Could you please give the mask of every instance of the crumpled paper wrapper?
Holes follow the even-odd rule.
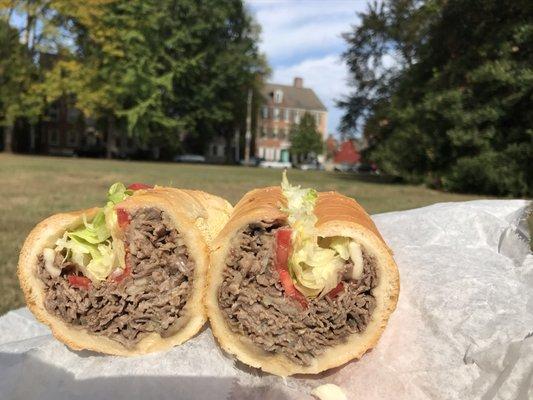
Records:
[[[376,215],[374,219],[383,236],[393,250],[401,274],[401,291],[398,306],[377,347],[361,359],[315,377],[281,378],[262,373],[232,360],[219,349],[207,327],[192,340],[167,352],[132,358],[111,357],[84,351],[76,353],[54,339],[47,328],[36,321],[27,309],[12,311],[0,318],[0,398],[5,399],[128,399],[135,398],[170,399],[311,399],[310,390],[326,382],[341,386],[349,399],[483,399],[533,399],[533,257],[518,236],[513,234],[526,207],[526,201],[510,200],[439,204],[420,209]]]

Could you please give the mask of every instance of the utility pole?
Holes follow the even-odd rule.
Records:
[[[235,158],[235,162],[238,163],[239,163],[240,159],[240,129],[236,127],[234,135],[234,139],[235,149],[234,147],[235,152],[234,156]]]
[[[249,88],[248,92],[247,101],[247,110],[246,125],[245,142],[244,157],[246,165],[248,165],[250,157],[251,136],[251,123],[252,101],[252,88]]]

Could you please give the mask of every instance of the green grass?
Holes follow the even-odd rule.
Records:
[[[18,254],[25,237],[36,223],[54,213],[85,208],[96,205],[103,205],[107,188],[117,180],[125,183],[140,182],[204,190],[224,197],[234,204],[244,193],[252,188],[280,184],[281,171],[227,166],[195,165],[164,163],[136,162],[20,156],[0,154],[0,198],[2,209],[0,214],[0,314],[24,304],[15,273]],[[370,182],[345,174],[311,171],[307,172],[294,170],[289,173],[292,182],[322,190],[335,190],[355,198],[371,213],[410,209],[440,202],[470,200],[478,197],[439,192],[416,186]]]

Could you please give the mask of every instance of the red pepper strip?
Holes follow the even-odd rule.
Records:
[[[291,229],[286,228],[282,228],[276,231],[276,250],[275,267],[279,275],[281,283],[287,296],[299,302],[303,308],[307,308],[307,300],[304,295],[298,291],[293,282],[288,270],[288,260],[290,252],[291,240]]]
[[[130,217],[126,210],[125,210],[121,208],[116,208],[117,217],[118,223],[119,228],[126,228],[130,221]]]
[[[128,186],[127,187],[128,190],[135,190],[133,191],[144,189],[152,189],[154,185],[150,185],[141,183],[133,183]]]
[[[340,283],[326,295],[332,299],[334,299],[344,288],[344,286],[342,282],[338,282]]]
[[[84,289],[88,289],[91,285],[91,281],[89,278],[82,276],[72,275],[68,275],[68,281],[71,286]]]
[[[120,275],[111,277],[112,281],[118,284],[119,284],[125,279],[129,276],[131,275],[131,266],[128,264],[126,264],[125,268]]]

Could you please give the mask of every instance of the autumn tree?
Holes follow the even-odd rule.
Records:
[[[113,132],[117,123],[131,134],[145,140],[176,145],[184,134],[190,137],[199,137],[204,144],[217,131],[229,137],[240,117],[247,91],[266,70],[266,64],[259,54],[257,46],[258,30],[240,0],[198,2],[191,0],[173,1],[169,0],[157,1],[112,2],[99,6],[101,12],[88,17],[84,14],[72,13],[72,31],[76,38],[80,69],[71,77],[77,86],[75,90],[79,106],[86,114],[106,119],[108,130],[108,143],[112,144]]]

